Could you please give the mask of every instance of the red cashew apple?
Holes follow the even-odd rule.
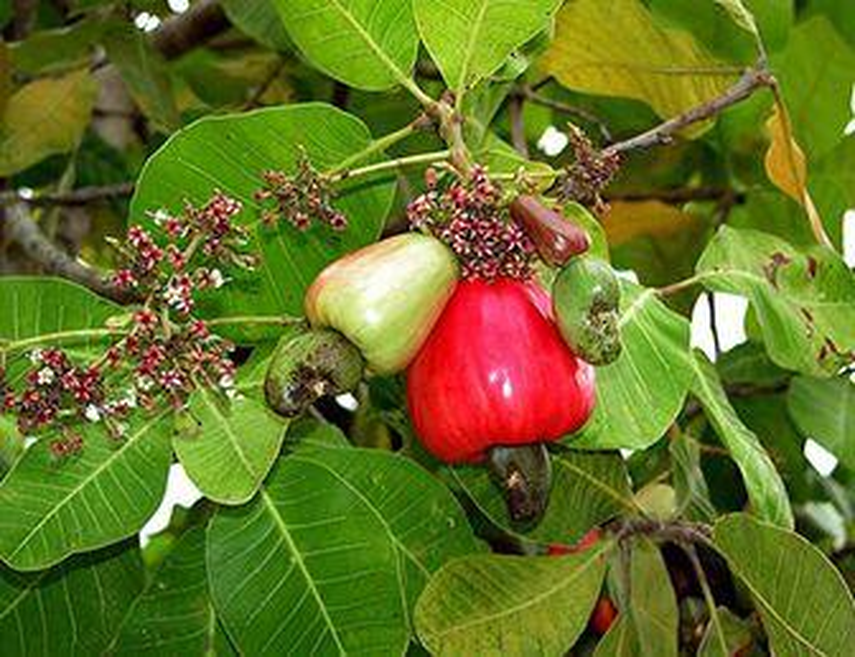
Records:
[[[538,284],[511,279],[498,279],[491,283],[479,279],[460,282],[427,340],[408,369],[407,393],[408,405],[416,431],[424,446],[437,457],[448,463],[477,462],[483,460],[490,449],[499,446],[516,446],[556,440],[579,429],[589,418],[595,403],[594,372],[592,367],[574,356],[561,337],[551,315],[549,296]]]

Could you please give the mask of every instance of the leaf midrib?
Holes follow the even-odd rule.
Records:
[[[123,445],[113,453],[77,485],[73,488],[55,505],[41,519],[22,539],[15,550],[8,555],[7,561],[11,562],[46,524],[58,514],[60,509],[64,508],[70,500],[80,494],[82,490],[88,486],[119,458],[123,456],[156,424],[161,421],[166,413],[161,413],[140,428],[140,430],[127,439]]]
[[[515,614],[528,608],[534,606],[572,584],[583,575],[587,573],[588,569],[607,551],[611,549],[613,543],[608,542],[593,552],[592,556],[581,564],[571,575],[554,586],[548,588],[539,594],[514,606],[506,608],[500,611],[459,625],[455,625],[437,633],[441,637],[480,625],[489,623],[497,619]]]
[[[272,517],[294,559],[295,563],[302,574],[308,588],[315,600],[322,616],[339,651],[339,655],[346,655],[346,651],[338,634],[337,629],[330,616],[323,599],[314,582],[290,533],[284,520],[266,490],[260,489],[260,496]]]

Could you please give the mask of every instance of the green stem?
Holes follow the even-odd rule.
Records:
[[[21,350],[47,343],[58,342],[80,338],[81,339],[94,339],[118,335],[124,336],[128,332],[120,329],[101,328],[103,329],[82,329],[78,330],[54,332],[15,341],[0,342],[0,353],[4,354]]]
[[[331,179],[334,181],[338,181],[375,173],[391,169],[418,164],[428,164],[445,160],[450,156],[450,150],[439,151],[419,154],[380,162],[349,170],[345,170],[338,173]]]
[[[211,319],[206,322],[209,327],[224,326],[239,324],[270,325],[279,325],[284,326],[290,324],[301,322],[301,318],[286,316],[233,316],[229,317],[222,317]]]
[[[701,588],[704,599],[710,615],[710,622],[714,625],[716,634],[724,656],[730,653],[727,644],[718,614],[714,597],[704,570],[697,553],[696,547],[691,544],[683,544],[683,549],[689,558],[691,562]]]
[[[661,287],[656,290],[657,295],[661,297],[669,296],[683,291],[701,283],[712,276],[715,272],[701,272],[690,277],[666,286]]]
[[[419,118],[398,130],[373,140],[367,147],[345,159],[334,168],[324,175],[333,177],[374,154],[380,152],[405,139],[416,132],[423,127],[424,122],[420,119]]]

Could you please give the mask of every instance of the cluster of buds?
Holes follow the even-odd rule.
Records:
[[[166,298],[176,308],[188,313],[193,306],[189,301],[188,287],[198,278],[203,288],[206,281],[212,285],[223,278],[214,274],[212,279],[208,267],[200,267],[191,273],[188,269],[189,262],[199,251],[214,264],[248,268],[255,264],[252,257],[241,251],[248,242],[248,233],[245,227],[237,224],[233,217],[243,209],[240,202],[216,191],[207,203],[199,208],[187,203],[180,215],[174,216],[162,209],[150,215],[165,235],[165,243],[158,244],[149,232],[139,225],[130,227],[123,243],[115,244],[124,260],[124,266],[114,273],[111,281],[115,287],[144,298],[157,289],[162,289]]]
[[[598,211],[604,211],[606,208],[601,196],[602,191],[608,186],[620,167],[621,159],[618,153],[597,149],[586,135],[579,129],[572,126],[569,132],[570,143],[575,155],[575,162],[562,171],[558,181],[559,198],[562,202],[574,201]]]
[[[267,225],[272,226],[282,219],[286,220],[301,232],[309,229],[316,220],[338,232],[347,228],[347,218],[342,212],[334,208],[331,203],[333,195],[329,180],[317,171],[303,153],[297,164],[297,171],[293,176],[281,171],[270,170],[262,173],[264,187],[256,191],[255,197],[259,202],[272,201],[274,207],[265,209],[262,214],[262,221]]]
[[[428,173],[428,191],[411,202],[407,209],[408,220],[414,229],[428,231],[449,246],[456,255],[461,265],[461,274],[464,279],[479,279],[491,281],[499,277],[526,279],[532,277],[532,263],[535,253],[534,245],[521,227],[511,220],[500,187],[490,180],[484,168],[476,165],[471,171],[468,179],[455,181],[444,190],[438,190],[432,171]]]
[[[134,314],[132,331],[127,338],[107,351],[107,361],[113,369],[130,368],[133,373],[132,391],[135,402],[145,409],[155,409],[158,398],[165,398],[175,409],[184,407],[191,392],[199,385],[219,390],[229,396],[233,396],[235,367],[228,355],[233,348],[231,343],[212,334],[204,321],[196,319],[178,323],[158,315],[147,307]]]
[[[33,435],[49,427],[59,426],[61,437],[51,443],[51,450],[57,457],[78,452],[83,439],[71,429],[71,425],[82,422],[98,422],[104,420],[111,436],[118,437],[123,433],[123,425],[120,420],[131,409],[124,403],[107,401],[103,376],[99,366],[78,367],[73,364],[66,353],[56,347],[42,350],[34,350],[29,355],[32,367],[26,375],[24,389],[18,396],[5,381],[0,381],[3,394],[3,411],[15,413],[19,432],[24,435]]]
[[[181,215],[175,217],[161,210],[151,215],[160,229],[156,236],[141,226],[132,226],[122,242],[116,244],[124,265],[112,275],[112,284],[144,300],[144,305],[133,313],[126,336],[89,365],[75,365],[64,351],[52,347],[30,353],[31,367],[24,377],[25,389],[17,395],[0,370],[0,394],[4,412],[15,413],[20,434],[32,437],[50,432],[52,453],[59,457],[76,453],[82,446],[82,437],[73,429],[82,422],[103,422],[112,438],[121,438],[127,427],[121,420],[137,407],[152,411],[164,402],[178,409],[186,405],[191,392],[201,385],[233,397],[235,365],[229,357],[234,345],[212,334],[205,322],[192,315],[197,291],[220,287],[226,281],[218,266],[251,266],[255,261],[240,250],[247,242],[246,230],[233,220],[242,204],[216,191],[208,203],[199,208],[187,205]]]

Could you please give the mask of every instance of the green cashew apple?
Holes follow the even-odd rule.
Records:
[[[458,278],[458,267],[454,255],[443,243],[433,237],[411,233],[385,239],[335,261],[320,273],[307,292],[305,302],[306,315],[313,327],[330,327],[338,331],[359,348],[371,374],[392,374],[406,368],[423,344],[455,288]]]
[[[330,394],[340,394],[354,389],[363,377],[364,361],[358,349],[341,334],[331,329],[309,329],[305,327],[291,328],[280,340],[272,357],[264,383],[265,397],[270,407],[284,417],[295,417],[303,412],[320,397]]]
[[[577,356],[594,365],[603,365],[616,361],[622,350],[620,331],[620,285],[616,275],[607,262],[591,256],[581,256],[573,259],[559,272],[554,281],[552,291],[553,309],[561,335]]]

